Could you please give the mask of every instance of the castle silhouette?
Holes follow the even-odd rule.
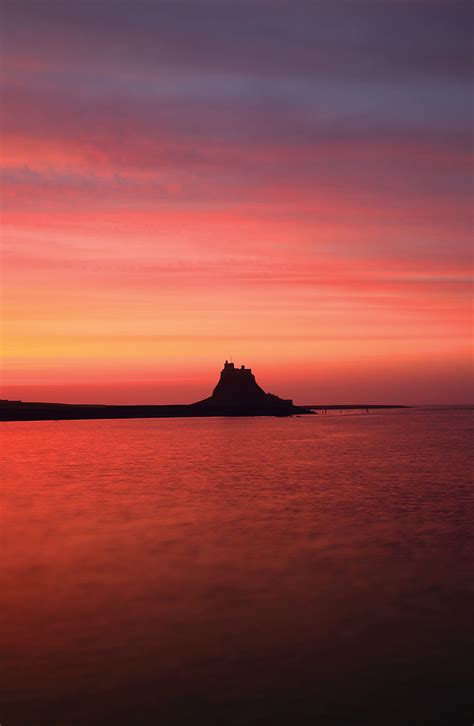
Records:
[[[211,408],[217,411],[223,408],[267,412],[271,411],[278,415],[288,415],[302,411],[301,407],[296,407],[291,399],[283,399],[273,394],[265,392],[257,383],[251,368],[247,368],[243,365],[236,367],[233,362],[226,361],[220,374],[220,378],[211,396],[192,405],[199,408]]]

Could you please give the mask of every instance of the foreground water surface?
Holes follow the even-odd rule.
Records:
[[[468,543],[472,519],[472,411],[466,409],[408,410],[292,418],[186,419],[2,423],[2,703],[0,721],[5,726],[103,724],[471,724],[470,665],[472,650],[472,544]]]

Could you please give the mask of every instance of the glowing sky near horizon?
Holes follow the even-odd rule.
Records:
[[[470,50],[470,4],[456,0],[205,1],[151,2],[125,0],[72,3],[14,0],[2,4],[2,393],[3,397],[43,400],[107,402],[187,402],[209,394],[225,357],[252,367],[262,387],[301,403],[362,402],[438,403],[472,402],[472,277]]]

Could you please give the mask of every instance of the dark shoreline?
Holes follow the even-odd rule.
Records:
[[[356,405],[294,406],[292,411],[279,410],[268,408],[216,407],[209,406],[203,407],[192,404],[172,405],[111,405],[89,404],[71,404],[24,402],[6,402],[0,405],[0,421],[70,420],[120,419],[149,418],[219,417],[266,416],[276,417],[302,415],[311,415],[318,411],[331,410],[390,409],[407,407],[399,405]]]

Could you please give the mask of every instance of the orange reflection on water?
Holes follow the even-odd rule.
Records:
[[[239,724],[259,715],[269,721],[283,714],[330,723],[354,713],[374,715],[397,692],[402,711],[415,696],[429,714],[446,716],[454,699],[462,710],[466,665],[462,647],[468,616],[463,592],[468,565],[462,550],[469,524],[466,458],[470,412],[416,411],[283,419],[210,419],[15,423],[3,425],[3,585],[6,721],[15,726],[33,720],[50,724],[151,722],[186,723],[191,717]]]

